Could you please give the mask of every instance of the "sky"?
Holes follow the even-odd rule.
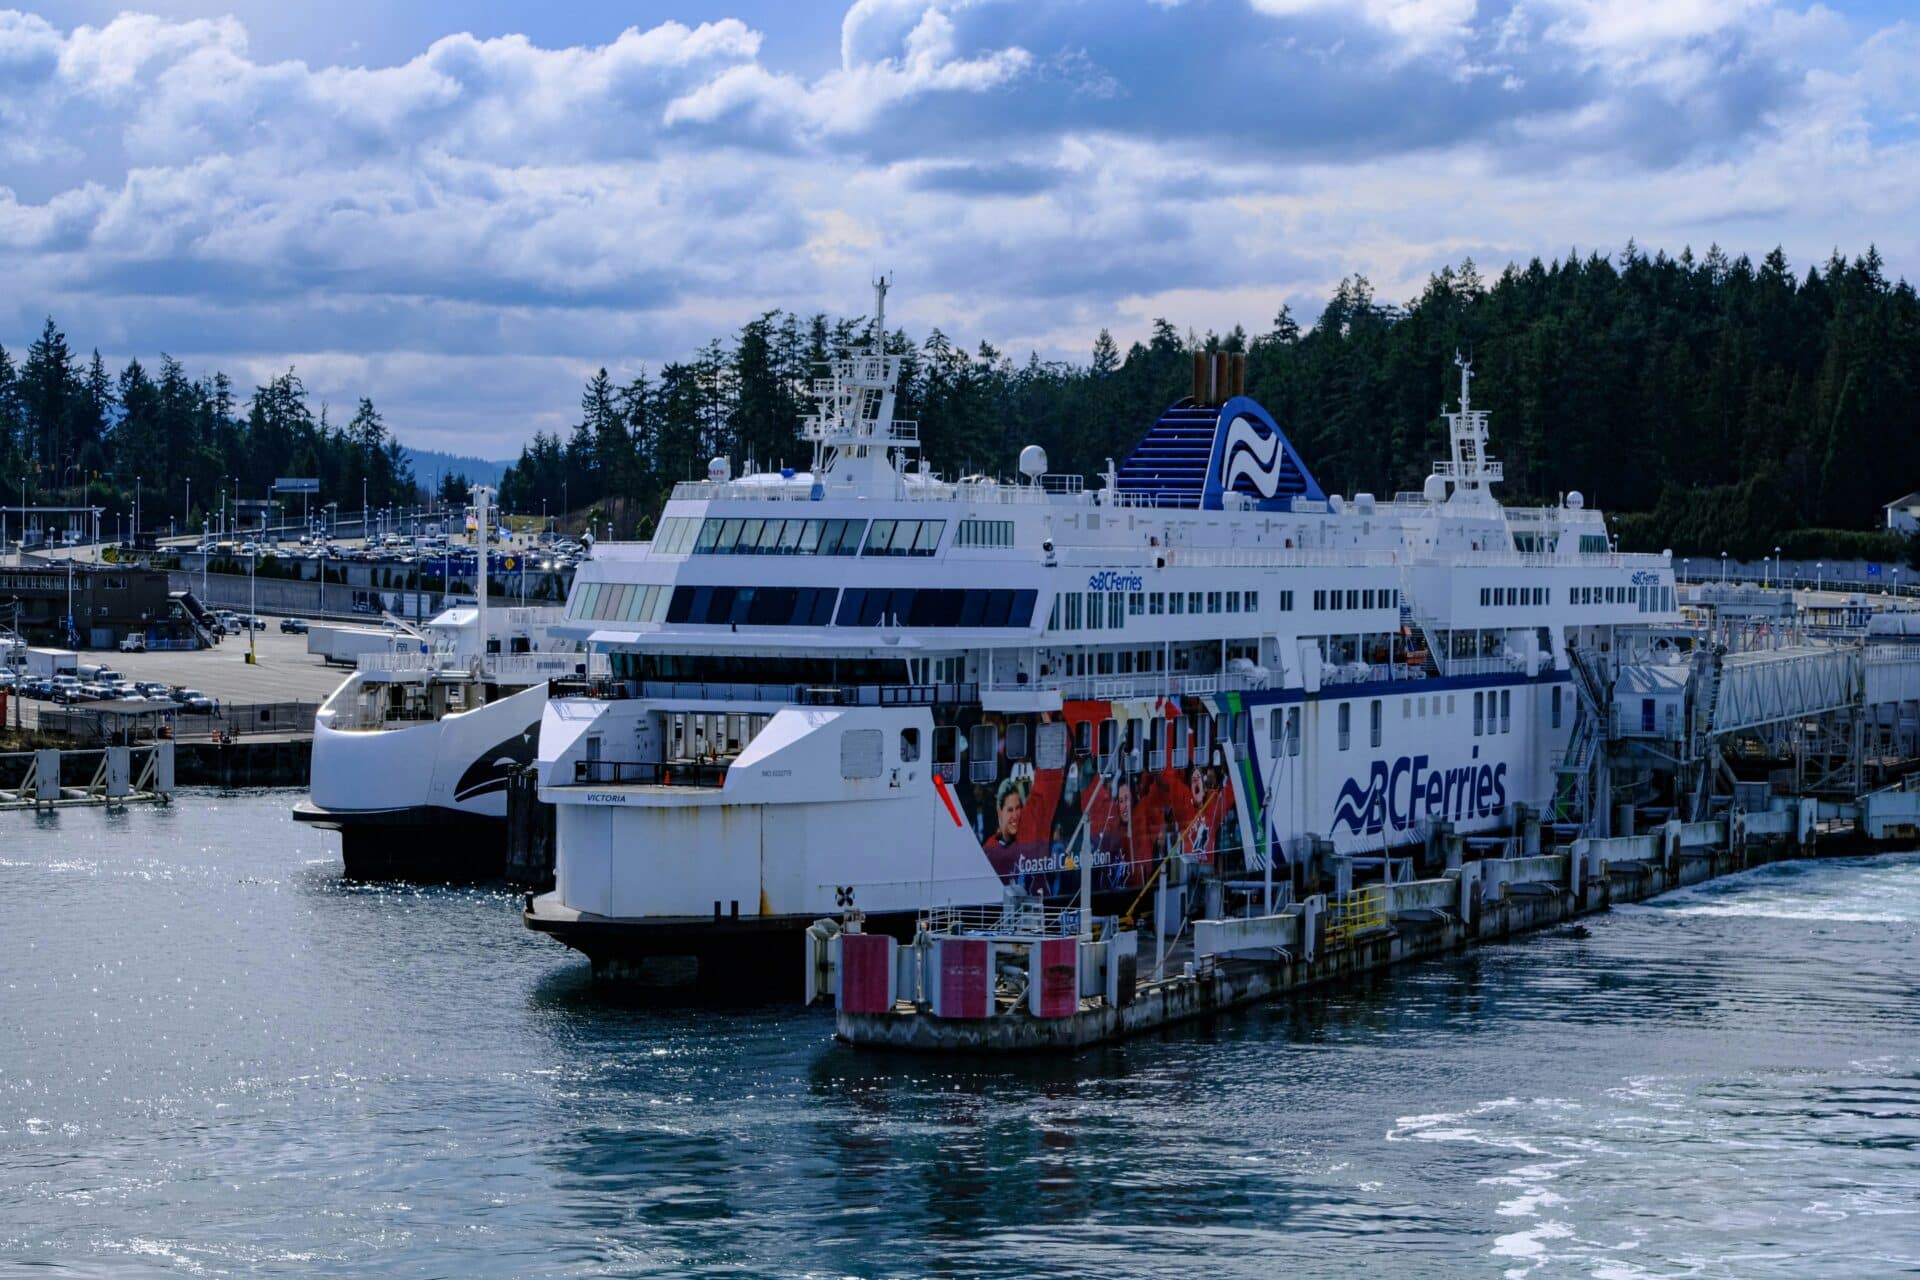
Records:
[[[745,0],[703,3],[332,0],[326,5],[183,0],[136,7],[82,1],[0,14],[0,345],[18,351],[51,313],[74,342],[116,363],[168,351],[195,373],[224,369],[246,388],[291,366],[338,417],[367,394],[406,444],[507,458],[537,429],[564,430],[577,416],[581,381],[601,365],[622,377],[684,355],[766,309],[865,315],[875,273],[893,275],[888,317],[919,337],[935,324],[959,342],[1082,361],[1101,327],[1126,345],[1163,315],[1185,330],[1265,329],[1283,304],[1308,321],[1341,278],[1365,274],[1383,300],[1410,299],[1433,270],[1471,256],[1487,275],[1509,262],[1623,248],[1785,252],[1797,269],[1877,245],[1893,275],[1920,277],[1920,3],[1748,0],[857,0],[844,7]]]

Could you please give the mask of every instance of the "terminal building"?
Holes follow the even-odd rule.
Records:
[[[29,643],[110,650],[130,634],[140,634],[151,648],[197,647],[194,628],[181,603],[170,595],[166,572],[140,568],[73,564],[18,567],[0,567],[0,626],[16,629]]]

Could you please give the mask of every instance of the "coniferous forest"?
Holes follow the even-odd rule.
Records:
[[[1470,261],[1434,274],[1416,299],[1385,303],[1361,276],[1343,281],[1307,330],[1283,307],[1264,332],[1193,333],[1163,319],[1124,352],[1102,329],[1083,364],[1023,357],[940,331],[887,336],[908,367],[898,415],[920,421],[924,452],[943,474],[1010,474],[1020,446],[1042,443],[1054,470],[1096,475],[1121,458],[1165,406],[1187,393],[1194,348],[1245,351],[1248,393],[1266,404],[1329,492],[1416,490],[1445,445],[1439,412],[1456,394],[1455,350],[1473,356],[1475,406],[1492,410],[1493,452],[1505,462],[1507,502],[1549,501],[1575,487],[1612,516],[1623,548],[1757,557],[1780,543],[1793,555],[1884,555],[1882,504],[1920,485],[1920,305],[1909,283],[1888,278],[1876,251],[1796,270],[1777,249],[1758,262],[1720,252],[1647,255],[1631,244],[1623,252],[1509,266],[1489,280]],[[275,475],[317,475],[343,509],[357,505],[363,479],[373,505],[417,500],[403,454],[369,399],[343,424],[314,409],[293,370],[241,399],[220,373],[191,378],[170,358],[151,373],[136,360],[116,375],[74,353],[52,322],[21,357],[0,352],[0,479],[29,475],[36,494],[84,482],[90,503],[124,506],[141,474],[149,528],[179,514],[187,475],[199,509],[228,475],[255,497]],[[765,467],[809,463],[797,433],[805,383],[826,360],[867,338],[866,320],[769,312],[689,356],[621,383],[600,371],[583,389],[577,422],[566,435],[537,433],[501,481],[505,509],[599,518],[617,537],[645,536],[672,482],[703,476],[714,454]]]

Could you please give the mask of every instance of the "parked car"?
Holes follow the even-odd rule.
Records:
[[[139,682],[137,688],[142,695],[152,699],[171,700],[171,690],[166,684],[159,682]]]
[[[209,712],[214,710],[214,701],[199,690],[181,687],[173,691],[172,698],[176,704],[187,710]]]
[[[283,618],[280,622],[280,629],[282,633],[291,634],[307,634],[310,626],[306,620],[298,618]]]

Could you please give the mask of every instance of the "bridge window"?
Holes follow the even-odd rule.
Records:
[[[697,537],[688,548],[689,532],[676,530],[670,543],[662,550],[689,549],[695,554],[752,555],[794,554],[805,555],[854,555],[868,526],[866,520],[710,518],[701,523]],[[663,522],[663,537],[673,521]]]
[[[866,556],[932,556],[937,548],[945,525],[945,520],[874,520],[871,526],[863,552]]]
[[[1337,717],[1338,737],[1338,749],[1344,751],[1350,748],[1351,726],[1351,703],[1343,702],[1338,705]]]
[[[920,759],[920,729],[910,727],[900,731],[900,762],[905,763],[914,763]]]
[[[1258,593],[1255,591],[1246,591],[1243,596],[1245,609],[1248,613],[1258,612]]]
[[[1382,746],[1383,714],[1381,701],[1375,698],[1370,705],[1370,745],[1375,748]]]
[[[1475,692],[1474,697],[1473,730],[1474,736],[1481,736],[1483,732],[1485,707],[1484,709],[1484,692]]]
[[[1227,591],[1225,602],[1225,612],[1230,613],[1239,613],[1241,600],[1239,591]]]
[[[1501,690],[1499,695],[1500,699],[1500,730],[1503,734],[1511,731],[1511,690]]]
[[[1198,614],[1202,612],[1202,593],[1197,591],[1187,592],[1187,608],[1189,614]]]
[[[1148,610],[1149,616],[1162,615],[1165,611],[1165,594],[1157,591],[1148,594]]]

